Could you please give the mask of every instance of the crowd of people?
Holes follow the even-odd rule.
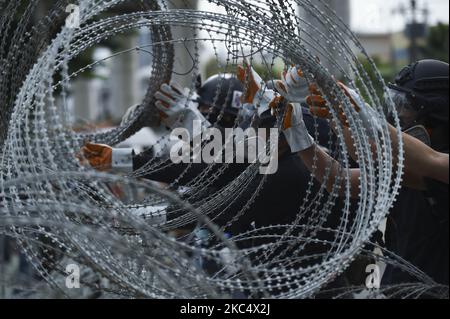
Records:
[[[316,85],[309,85],[309,94],[305,96],[305,82],[302,70],[294,66],[286,70],[280,79],[271,81],[267,86],[251,66],[243,64],[235,74],[217,75],[210,78],[197,88],[193,98],[189,98],[189,92],[175,83],[164,84],[156,95],[161,122],[169,128],[185,127],[192,131],[192,121],[201,121],[203,127],[215,127],[222,131],[227,128],[274,127],[278,118],[282,116],[281,128],[282,132],[278,146],[279,168],[275,174],[268,176],[260,176],[251,183],[258,185],[264,177],[266,185],[246,213],[230,226],[228,222],[250,199],[252,194],[244,192],[224,211],[218,212],[219,218],[213,221],[222,226],[227,225],[226,232],[232,236],[257,228],[273,225],[290,224],[297,218],[298,209],[306,197],[307,185],[314,176],[313,190],[318,191],[323,183],[330,194],[338,181],[349,179],[351,197],[356,201],[359,196],[361,171],[357,164],[357,155],[352,151],[354,142],[344,114],[339,105],[334,105]],[[401,123],[405,162],[402,190],[388,216],[383,245],[390,251],[410,262],[440,284],[448,285],[449,252],[448,195],[449,160],[448,155],[448,64],[434,60],[421,60],[404,68],[389,86],[389,93],[395,105]],[[92,167],[101,170],[127,169],[131,172],[139,170],[157,156],[152,148],[138,155],[132,149],[116,149],[110,146],[87,143],[83,149],[83,156]],[[188,185],[207,170],[211,176],[221,170],[223,164],[186,164],[180,163],[145,175],[145,179],[170,184],[177,180],[177,185]],[[337,86],[348,99],[359,116],[366,131],[375,134],[381,129],[374,110],[355,89],[337,81]],[[337,145],[337,134],[330,133],[336,128],[331,118],[331,108],[338,113],[346,143],[354,160],[349,175],[342,167],[332,151]],[[251,163],[227,165],[226,169],[207,186],[211,192],[220,190],[242,174]],[[386,285],[408,282],[408,275],[396,269],[388,267],[382,280]],[[332,227],[338,223],[341,203],[339,197],[327,221],[327,226]],[[398,132],[394,126],[388,125],[391,140],[398,143]],[[171,163],[166,151],[157,155]],[[263,242],[253,242],[240,245],[257,245]],[[134,108],[127,113],[126,118],[134,113]],[[321,198],[324,203],[330,198]]]

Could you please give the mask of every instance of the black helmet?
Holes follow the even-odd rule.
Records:
[[[425,122],[429,125],[433,125],[448,124],[449,106],[448,94],[449,86],[449,66],[447,63],[435,60],[421,60],[404,68],[396,77],[394,83],[389,84],[390,91],[397,108],[405,108],[414,114],[415,119],[413,124],[417,124]]]
[[[239,114],[239,110],[242,108],[241,98],[244,88],[241,82],[232,74],[221,74],[219,75],[215,75],[207,79],[197,91],[199,97],[198,99],[199,107],[202,108],[208,107],[210,113],[210,122],[215,122],[215,119],[211,117],[216,117],[221,113],[230,115],[235,118]]]

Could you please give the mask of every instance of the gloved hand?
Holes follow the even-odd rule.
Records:
[[[170,84],[163,84],[155,95],[156,101],[155,105],[159,111],[159,114],[162,122],[169,128],[174,128],[176,123],[181,115],[186,112],[188,106],[190,106],[189,96],[189,90],[183,89],[176,83],[172,81]],[[131,120],[139,109],[140,105],[135,105],[130,107],[122,118],[121,125],[122,126]]]
[[[87,143],[82,149],[82,154],[84,158],[88,161],[91,167],[100,171],[107,171],[113,169],[117,170],[130,171],[131,173],[133,166],[133,157],[134,153],[132,149],[116,149],[111,147],[107,145],[101,144]]]
[[[238,66],[238,77],[242,83],[247,84],[247,89],[243,98],[243,103],[253,103],[258,109],[258,114],[260,115],[268,110],[279,110],[280,106],[286,102],[285,98],[276,94],[274,91],[266,89],[265,84],[253,68],[249,66],[246,67]],[[303,119],[302,107],[298,104],[288,104],[285,117],[283,124],[282,130],[290,147],[292,152],[295,153],[308,149],[314,145],[314,140],[309,134]]]
[[[292,152],[295,153],[306,150],[312,147],[315,143],[314,139],[309,134],[305,123],[303,119],[303,113],[301,104],[293,103],[295,104],[288,104],[285,117],[283,121],[282,130],[288,143],[290,147]],[[275,100],[274,103],[278,103]]]
[[[355,90],[349,88],[341,82],[337,82],[337,83],[343,92],[349,99],[353,107],[359,115],[364,127],[372,137],[373,129],[380,130],[381,126],[378,121],[377,113],[364,100]],[[289,101],[295,101],[301,98],[300,94],[303,78],[303,73],[299,67],[291,67],[285,75],[283,75],[284,80],[275,82],[275,85],[280,94]],[[315,84],[311,84],[308,88],[311,94],[305,99],[310,108],[311,113],[321,118],[329,118],[331,114],[327,102]],[[341,105],[334,106],[341,121],[345,126],[348,126],[348,122]]]
[[[372,139],[374,135],[374,129],[376,133],[381,130],[381,125],[379,121],[377,112],[368,104],[364,100],[358,93],[341,82],[336,82],[343,92],[349,99],[351,104],[360,117],[363,127]],[[311,113],[322,118],[326,118],[330,116],[330,112],[327,103],[322,94],[315,85],[311,85],[310,88],[311,95],[307,97],[307,102],[310,107]],[[341,105],[335,107],[340,120],[344,126],[349,126],[348,120],[345,115]]]
[[[158,100],[155,104],[159,111],[162,121],[168,128],[173,129],[182,127],[185,128],[193,135],[194,128],[193,127],[194,121],[200,121],[204,127],[208,127],[210,125],[198,109],[198,104],[195,102],[189,99],[189,89],[183,89],[176,83],[172,81],[169,86],[167,83],[162,85],[159,91],[155,94],[155,98]]]
[[[242,104],[251,104],[257,107],[258,114],[260,115],[270,109],[269,105],[276,96],[276,93],[272,90],[267,89],[266,83],[262,79],[260,75],[249,65],[245,62],[245,66],[238,66],[237,75],[238,79],[242,82],[245,88],[244,93],[242,97]]]
[[[177,117],[181,115],[183,111],[186,107],[188,103],[188,98],[189,90],[181,88],[178,84],[171,80],[170,85],[164,84],[160,87],[160,91],[155,94],[155,98],[157,99],[156,106],[160,112],[161,117],[163,122],[169,127],[171,127],[171,123],[177,119]]]
[[[300,103],[305,101],[306,94],[305,93],[305,87],[307,84],[303,76],[303,73],[300,68],[294,66],[294,67],[289,68],[287,72],[283,72],[281,76],[281,80],[275,81],[275,87],[281,95],[289,101],[293,103]]]

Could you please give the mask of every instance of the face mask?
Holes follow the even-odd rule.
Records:
[[[411,105],[406,93],[391,89],[390,88],[389,94],[394,103],[396,109],[399,117],[401,126],[404,131],[415,126],[417,122],[418,113]]]

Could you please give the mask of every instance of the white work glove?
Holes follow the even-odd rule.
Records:
[[[300,103],[305,102],[306,97],[307,93],[305,95],[305,88],[307,88],[307,83],[303,76],[301,69],[296,67],[290,67],[287,72],[283,72],[281,77],[282,81],[275,81],[275,87],[280,94],[288,101],[294,103]]]
[[[379,132],[383,129],[380,122],[378,113],[367,103],[364,100],[356,91],[347,87],[343,83],[339,82],[338,84],[344,92],[344,93],[350,100],[356,111],[357,111],[360,118],[363,126],[371,139],[373,139],[375,132]]]
[[[377,112],[369,105],[364,100],[356,91],[348,87],[341,82],[337,82],[337,83],[345,95],[349,98],[350,102],[358,114],[364,127],[370,138],[374,138],[374,132],[378,132],[382,129]],[[304,96],[303,89],[305,85],[304,80],[303,73],[298,65],[297,67],[291,67],[282,77],[282,81],[275,81],[275,86],[279,93],[287,100],[291,102],[298,102],[304,100]],[[306,101],[309,105],[312,114],[322,118],[328,118],[330,115],[329,109],[326,101],[321,93],[313,83],[308,88],[311,94],[306,99]],[[334,106],[342,123],[348,127],[348,122],[344,114],[341,106]]]
[[[160,89],[155,95],[156,100],[157,98],[156,106],[160,112],[163,123],[170,129],[180,128],[184,128],[188,130],[192,136],[194,132],[194,121],[201,121],[203,128],[211,126],[198,109],[198,104],[190,99],[189,98],[189,89],[183,89],[176,83],[172,81],[170,84],[163,84]]]
[[[155,105],[159,111],[162,123],[172,129],[182,126],[181,123],[180,118],[182,118],[186,121],[191,120],[199,120],[206,121],[199,111],[197,109],[198,105],[189,99],[189,89],[183,89],[176,83],[173,80],[170,85],[166,84],[161,85],[160,90],[155,95],[156,101]],[[128,109],[122,119],[121,126],[125,125],[128,122],[135,116],[141,106],[139,105],[134,105]]]
[[[238,77],[243,83],[247,85],[247,89],[243,98],[243,103],[252,103],[257,107],[259,115],[269,110],[276,109],[280,103],[286,100],[284,97],[278,95],[272,90],[265,89],[265,84],[253,68],[249,66],[245,67],[238,66]],[[302,107],[298,104],[288,104],[285,118],[283,124],[283,132],[290,147],[292,152],[295,153],[308,149],[314,145],[314,140],[309,134],[303,119]],[[276,82],[284,83],[281,81],[276,81],[275,86],[280,84]],[[286,94],[288,93],[286,89]]]
[[[258,73],[251,66],[247,65],[248,66],[238,66],[238,78],[243,84],[245,88],[245,91],[242,97],[243,104],[252,104],[257,107],[257,112],[259,116],[270,109],[270,104],[274,99],[278,95],[272,90],[268,89],[266,84]]]
[[[351,104],[357,113],[361,121],[362,125],[371,139],[382,130],[382,128],[378,113],[368,104],[364,100],[356,91],[348,87],[341,82],[337,82],[342,91],[349,99]],[[322,118],[330,118],[330,113],[328,105],[322,94],[315,85],[311,85],[310,88],[311,95],[307,99],[312,114]],[[344,126],[348,126],[349,124],[347,119],[342,109],[342,106],[334,106],[340,120]]]
[[[290,147],[292,152],[295,153],[306,150],[312,147],[315,143],[314,139],[311,136],[308,131],[305,123],[303,119],[303,113],[301,104],[293,103],[295,104],[288,104],[285,117],[283,122],[282,129],[284,135]]]
[[[178,116],[182,113],[188,104],[189,100],[189,89],[185,88],[186,89],[181,88],[178,84],[171,80],[170,85],[166,84],[162,84],[159,91],[154,95],[157,100],[155,105],[162,114],[162,120],[167,126],[171,126],[171,122],[175,121]]]

